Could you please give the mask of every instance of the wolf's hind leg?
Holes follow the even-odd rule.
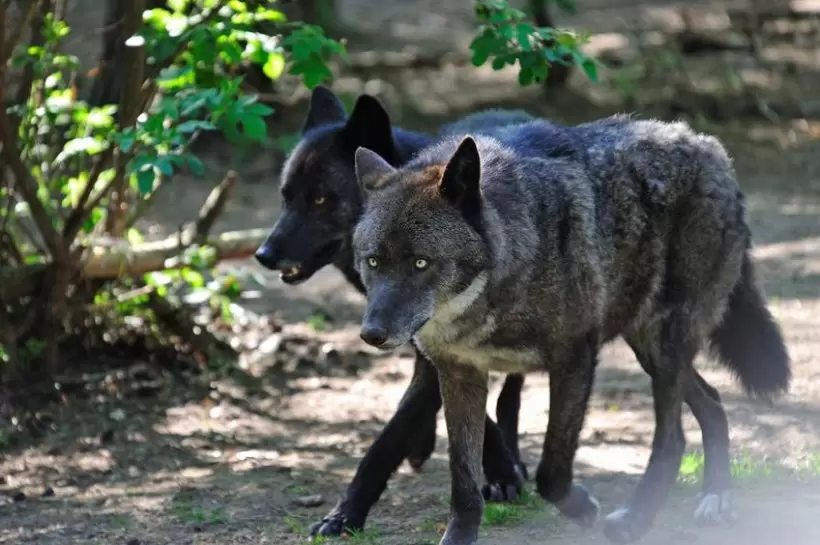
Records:
[[[701,429],[704,449],[704,479],[700,500],[694,514],[696,522],[706,525],[731,523],[735,518],[732,489],[729,450],[728,421],[719,394],[696,370],[691,369],[692,377],[687,386],[684,400],[691,410]],[[626,339],[645,371],[651,375],[658,370],[653,365],[649,354],[642,350],[639,343]]]
[[[682,406],[687,389],[693,378],[692,365],[698,346],[697,341],[691,338],[685,311],[674,311],[659,324],[644,328],[640,333],[629,338],[629,342],[643,357],[642,365],[650,371],[656,424],[649,463],[629,501],[606,517],[604,532],[610,541],[620,544],[631,543],[641,538],[651,526],[660,507],[664,502],[676,480],[685,447],[685,440],[682,423]]]
[[[496,408],[496,418],[507,448],[513,456],[522,480],[528,480],[528,472],[519,452],[518,428],[521,397],[524,381],[524,376],[520,374],[508,374],[498,398]]]
[[[503,436],[503,432],[487,414],[485,418],[485,429],[483,451],[482,455],[484,472],[487,482],[482,488],[482,495],[487,502],[504,502],[517,500],[520,496],[524,481],[516,462],[515,458],[508,448]]]
[[[727,417],[718,392],[697,372],[693,370],[694,377],[686,391],[685,400],[701,428],[704,451],[704,480],[700,500],[694,512],[695,522],[705,525],[720,525],[734,522],[736,518],[733,503],[731,468],[729,450],[730,443]]]

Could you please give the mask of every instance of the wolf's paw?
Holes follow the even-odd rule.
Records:
[[[511,502],[517,501],[520,498],[522,490],[521,484],[515,484],[499,482],[486,483],[482,487],[482,494],[486,502],[494,503]]]
[[[446,530],[442,538],[438,545],[475,545],[478,541],[478,524],[460,524],[457,518],[453,518],[448,525]]]
[[[496,503],[509,502],[517,501],[521,496],[524,481],[526,480],[526,468],[519,462],[515,467],[515,477],[508,479],[498,478],[487,483],[482,488],[482,494],[486,502]]]
[[[730,525],[738,519],[733,504],[734,496],[732,490],[722,490],[724,491],[702,494],[694,513],[694,517],[697,524],[703,526],[713,526]]]
[[[645,533],[646,525],[641,523],[639,515],[635,512],[627,507],[621,507],[605,517],[604,533],[608,540],[615,544],[622,545],[635,542]]]
[[[345,513],[345,508],[341,506],[337,506],[326,516],[322,520],[311,525],[309,532],[311,539],[318,536],[340,536],[346,532],[352,532],[361,531],[364,525],[362,520],[357,517],[350,516]]]
[[[582,526],[587,527],[591,527],[597,520],[600,508],[600,505],[596,498],[581,484],[573,484],[569,494],[563,499],[555,503],[556,508],[565,516],[573,520]]]

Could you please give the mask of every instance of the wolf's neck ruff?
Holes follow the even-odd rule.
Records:
[[[473,308],[487,291],[489,280],[489,272],[483,271],[477,275],[467,287],[439,308],[434,315],[416,335],[414,339],[417,346],[435,362],[445,362],[450,361],[473,366],[485,371],[510,369],[517,370],[529,370],[540,361],[538,355],[534,350],[520,349],[495,348],[486,344],[498,327],[498,318],[489,308],[483,320],[459,320]]]

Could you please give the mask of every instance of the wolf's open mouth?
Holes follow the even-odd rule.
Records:
[[[323,246],[304,261],[296,265],[280,270],[280,278],[285,284],[293,285],[301,283],[307,280],[320,269],[332,262],[336,255],[340,250],[342,245],[341,241],[337,240],[329,243]]]

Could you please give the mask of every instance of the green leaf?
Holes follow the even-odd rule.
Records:
[[[521,23],[517,25],[517,40],[519,44],[524,51],[528,51],[532,49],[531,38],[534,28],[531,24],[525,23]]]
[[[147,167],[136,173],[137,187],[140,194],[147,194],[154,188],[155,172],[152,167]]]
[[[173,175],[173,161],[172,156],[166,155],[161,155],[157,160],[155,164],[162,174],[167,177]]]
[[[261,117],[265,117],[270,115],[273,113],[274,109],[267,105],[259,103],[255,103],[250,105],[246,108],[244,110],[245,113]]]
[[[254,141],[264,141],[266,137],[267,127],[265,121],[260,117],[252,115],[248,115],[241,118],[241,123],[246,137]]]
[[[590,80],[597,83],[598,81],[598,66],[596,62],[592,59],[586,58],[582,63],[582,68],[585,73]]]
[[[278,53],[272,53],[262,67],[263,72],[270,80],[276,80],[280,78],[285,68],[285,61],[284,56]]]
[[[85,154],[91,156],[95,155],[105,150],[108,146],[107,142],[102,141],[96,138],[88,136],[74,139],[67,142],[64,146],[62,150],[55,159],[55,164],[59,164],[71,157],[81,154]]]
[[[202,176],[205,172],[205,168],[203,164],[199,158],[194,155],[189,155],[186,157],[188,166],[193,173],[198,176]]]
[[[133,147],[133,146],[136,141],[136,133],[132,130],[129,129],[127,132],[123,132],[118,136],[117,141],[119,147],[121,151],[125,153],[129,153]]]
[[[532,68],[528,67],[522,66],[519,71],[518,79],[521,86],[526,86],[533,82],[534,76]]]

